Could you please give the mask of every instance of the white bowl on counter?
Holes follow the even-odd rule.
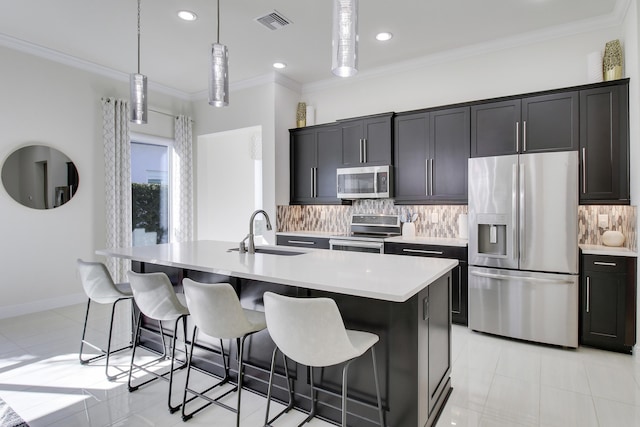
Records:
[[[625,238],[622,233],[618,231],[608,230],[603,233],[602,237],[602,241],[603,245],[613,247],[619,247],[623,245]]]

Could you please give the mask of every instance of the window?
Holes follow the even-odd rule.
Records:
[[[131,174],[132,196],[132,238],[133,246],[141,246],[159,243],[168,243],[170,239],[171,220],[170,216],[171,188],[171,158],[173,154],[172,140],[168,139],[131,133]]]

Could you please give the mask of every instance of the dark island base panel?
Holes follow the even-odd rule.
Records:
[[[451,392],[450,371],[450,321],[430,337],[428,330],[430,319],[424,319],[423,301],[430,290],[441,288],[442,299],[451,295],[450,275],[446,275],[405,303],[398,303],[312,290],[283,285],[138,262],[133,261],[132,268],[138,272],[162,271],[168,274],[177,291],[181,291],[181,280],[186,277],[203,282],[228,282],[234,286],[244,307],[263,310],[262,294],[267,291],[298,297],[331,297],[337,302],[347,328],[364,330],[379,334],[380,340],[375,348],[386,427],[418,427],[434,425]],[[371,355],[367,352],[350,365],[348,379],[348,425],[354,427],[378,425],[378,421]],[[245,388],[266,397],[272,353],[275,345],[265,330],[248,337],[245,346]],[[314,369],[314,379],[318,388],[334,392],[336,396],[318,391],[317,413],[320,418],[339,424],[341,419],[341,394],[342,364],[330,367]],[[200,334],[197,339],[193,362],[196,367],[221,376],[223,371],[218,340]],[[295,406],[305,411],[310,409],[309,368],[289,360],[288,368],[293,384]],[[282,403],[288,402],[282,357],[280,352],[277,361],[273,397]],[[424,354],[433,338],[432,345],[439,344],[449,347],[434,365],[437,372],[424,361],[429,359]],[[224,341],[224,352],[229,357],[233,382],[237,380],[237,345]],[[141,343],[150,349],[161,350],[161,344],[154,334],[145,333],[143,328]],[[157,331],[157,323],[144,318],[142,327]],[[192,323],[186,322],[189,341],[193,330]],[[431,370],[433,387],[428,387]],[[217,355],[203,349],[215,350]],[[178,340],[177,351],[182,348]]]

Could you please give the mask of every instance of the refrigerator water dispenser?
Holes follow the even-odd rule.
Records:
[[[478,254],[493,256],[507,256],[507,224],[478,224],[478,235],[477,233],[478,241]]]

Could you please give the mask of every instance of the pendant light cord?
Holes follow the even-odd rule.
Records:
[[[216,43],[219,44],[220,24],[220,1],[218,0],[217,3],[217,39]]]
[[[137,3],[138,7],[137,14],[137,36],[138,50],[137,61],[138,74],[140,74],[140,22],[141,0],[138,0]]]

